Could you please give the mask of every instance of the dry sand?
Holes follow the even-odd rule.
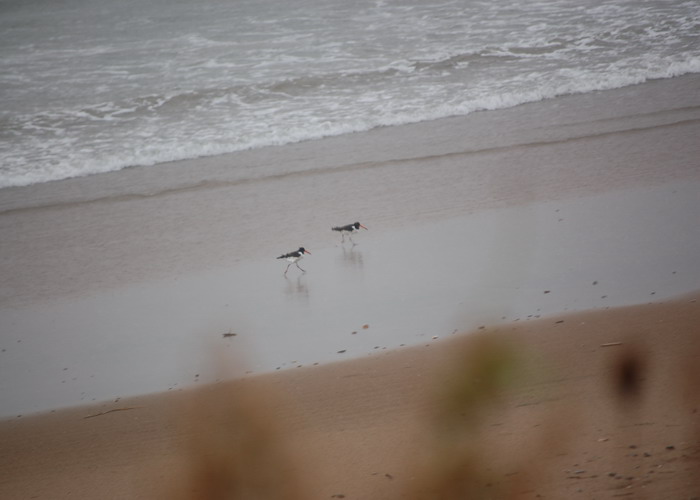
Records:
[[[353,361],[278,373],[191,391],[150,396],[4,421],[0,427],[3,450],[0,466],[0,497],[5,498],[260,498],[347,499],[438,498],[492,498],[692,498],[700,491],[699,400],[700,392],[700,295],[694,294],[671,302],[568,315],[488,329],[469,335]],[[446,472],[459,470],[458,480]],[[237,487],[240,496],[226,496]]]

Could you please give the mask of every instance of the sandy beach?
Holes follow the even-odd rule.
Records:
[[[0,488],[5,498],[419,498],[519,498],[691,498],[698,490],[698,371],[700,311],[697,294],[666,303],[575,314],[492,329],[425,347],[419,346],[359,360],[266,375],[204,389],[150,396],[5,421],[0,428],[3,446]]]
[[[0,497],[5,498],[465,498],[692,498],[698,494],[698,402],[700,206],[700,78],[692,75],[614,90],[564,97],[507,109],[223,156],[0,190],[0,408]],[[369,227],[344,246],[329,228],[356,220]],[[278,255],[301,246],[313,252],[286,276]]]

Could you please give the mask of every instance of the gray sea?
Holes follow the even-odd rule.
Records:
[[[494,110],[558,96],[620,87],[700,71],[700,3],[693,1],[623,0],[608,2],[597,0],[498,1],[458,0],[427,2],[415,0],[148,0],[0,0],[0,187],[19,186],[177,160],[195,158],[472,113],[479,110]]]

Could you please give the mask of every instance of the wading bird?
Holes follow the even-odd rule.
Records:
[[[333,227],[332,230],[337,231],[341,233],[342,237],[341,243],[344,243],[345,235],[348,234],[350,240],[355,246],[355,242],[352,239],[352,233],[359,232],[360,228],[367,230],[368,228],[363,225],[359,222],[355,222],[355,223],[343,226]]]
[[[284,259],[289,262],[289,263],[284,273],[285,277],[290,266],[294,263],[303,273],[307,272],[299,266],[298,261],[303,258],[304,254],[312,254],[303,247],[301,247],[296,251],[290,252],[277,257],[277,259]]]

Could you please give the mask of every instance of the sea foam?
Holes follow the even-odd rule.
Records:
[[[17,2],[0,21],[3,57],[0,61],[0,87],[4,104],[0,117],[0,187],[17,186],[142,166],[296,142],[507,107],[564,95],[616,88],[700,71],[700,5],[691,2],[640,7],[637,1],[600,5],[561,0],[545,3],[433,5],[357,3],[351,7],[340,1],[303,0],[306,10],[317,15],[290,14],[279,0],[226,6],[206,0],[200,9],[168,3],[168,16],[157,1],[127,14],[106,0],[77,0],[69,5],[53,5],[49,10],[38,2]],[[75,15],[90,17],[90,24],[75,24]]]

